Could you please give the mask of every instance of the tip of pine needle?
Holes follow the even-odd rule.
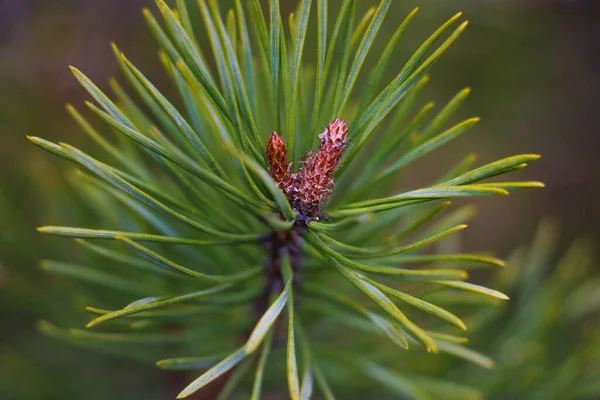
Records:
[[[71,65],[68,66],[72,73],[77,75],[81,73],[81,71],[75,67]]]
[[[460,11],[458,12],[454,15],[451,17],[449,21],[454,21],[459,18],[463,15],[463,11]]]
[[[510,298],[504,294],[503,293],[499,293],[498,297],[496,297],[502,300],[510,300]]]
[[[155,3],[157,6],[161,11],[161,12],[170,11],[170,9],[166,3],[162,0],[155,0]]]
[[[93,320],[88,323],[87,323],[85,327],[88,328],[88,329],[93,327],[97,325],[96,319]],[[88,310],[89,308],[89,307],[85,309]]]
[[[432,342],[426,346],[426,350],[428,353],[437,354],[438,352],[438,348],[436,344]]]
[[[115,235],[114,238],[114,240],[126,242],[132,242],[132,241],[124,236],[120,235]]]

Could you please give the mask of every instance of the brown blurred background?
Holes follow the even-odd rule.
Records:
[[[493,249],[502,255],[530,236],[541,217],[551,215],[560,221],[565,242],[582,233],[600,238],[600,183],[598,154],[600,150],[600,0],[394,0],[375,52],[379,51],[400,20],[415,6],[421,7],[397,54],[397,68],[429,33],[457,11],[462,10],[471,23],[466,33],[434,68],[427,94],[440,105],[466,85],[474,89],[461,113],[482,117],[482,122],[470,133],[411,170],[406,183],[415,185],[452,164],[472,150],[480,154],[480,164],[518,153],[540,152],[544,157],[519,174],[519,178],[542,180],[548,185],[546,189],[480,202],[480,214],[464,237],[468,249]],[[0,0],[0,292],[10,279],[21,279],[20,284],[34,286],[43,280],[36,272],[37,259],[68,250],[65,245],[36,234],[35,227],[42,224],[67,223],[86,211],[69,205],[72,194],[64,181],[61,162],[30,144],[24,136],[29,134],[86,147],[87,141],[64,111],[64,103],[68,101],[78,105],[87,97],[70,73],[67,65],[75,65],[100,85],[118,72],[109,45],[112,40],[161,87],[168,87],[156,56],[156,46],[144,23],[140,10],[143,6],[154,7],[151,0]],[[1,319],[10,321],[12,327],[1,328],[0,347],[11,346],[15,335],[28,331],[37,315],[33,305],[25,312],[5,303],[0,306]],[[378,2],[371,0],[358,0],[362,12]],[[287,15],[296,1],[281,2]],[[330,17],[339,6],[339,0],[331,0]],[[223,9],[233,2],[223,1]]]

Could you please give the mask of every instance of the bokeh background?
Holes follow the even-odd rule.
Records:
[[[61,286],[47,281],[38,267],[37,260],[71,252],[70,243],[38,235],[34,227],[44,224],[65,224],[86,220],[86,209],[64,178],[64,163],[30,144],[24,136],[33,135],[86,147],[89,143],[63,109],[66,101],[79,105],[87,97],[70,73],[67,65],[75,65],[101,86],[118,73],[109,45],[112,40],[162,89],[169,90],[157,59],[155,42],[147,30],[140,11],[143,6],[153,7],[151,0],[0,0],[0,354],[0,397],[4,399],[2,385],[18,386],[23,398],[78,398],[89,387],[89,399],[104,399],[116,386],[124,398],[135,398],[136,387],[151,385],[146,379],[154,373],[152,367],[135,367],[43,338],[33,328],[36,321],[61,304]],[[397,53],[398,67],[429,33],[457,11],[462,11],[471,22],[469,29],[434,68],[427,95],[441,104],[465,86],[474,88],[461,113],[483,117],[481,123],[469,133],[410,170],[405,185],[418,184],[459,160],[468,151],[478,152],[481,163],[520,153],[541,153],[543,158],[519,174],[520,178],[542,180],[548,185],[545,189],[500,199],[487,199],[479,204],[479,214],[463,237],[466,250],[492,249],[503,256],[521,242],[529,239],[542,216],[553,215],[562,229],[562,246],[581,234],[591,236],[596,243],[600,235],[600,80],[600,2],[596,0],[394,0],[381,36],[390,36],[400,19],[416,6],[421,8]],[[358,0],[358,7],[362,12],[378,2],[370,0]],[[60,391],[49,390],[58,380],[68,382]],[[281,1],[286,15],[296,3]],[[120,370],[109,377],[96,374],[107,369]],[[337,9],[339,0],[330,0],[331,8]],[[97,385],[98,380],[111,380],[109,385]]]

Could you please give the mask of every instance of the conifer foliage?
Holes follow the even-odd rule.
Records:
[[[85,116],[70,104],[66,109],[102,152],[92,155],[65,143],[56,144],[37,137],[29,137],[38,146],[73,163],[79,172],[68,175],[91,208],[101,216],[101,225],[83,227],[43,226],[39,232],[72,239],[92,256],[87,265],[45,259],[43,269],[82,282],[93,291],[82,293],[90,319],[86,327],[61,327],[43,321],[39,328],[49,335],[95,349],[157,363],[160,368],[174,370],[201,370],[177,396],[224,397],[238,389],[256,400],[261,397],[264,381],[273,383],[264,390],[279,389],[283,380],[292,399],[308,399],[316,391],[331,400],[337,390],[343,390],[331,362],[350,358],[376,380],[386,379],[372,350],[384,345],[388,354],[412,347],[478,360],[480,356],[464,347],[459,332],[467,328],[458,315],[424,299],[429,292],[470,291],[483,298],[508,299],[503,293],[468,282],[467,269],[475,265],[501,268],[503,261],[483,254],[433,254],[431,245],[464,229],[465,208],[446,212],[452,198],[508,195],[513,192],[543,186],[538,182],[486,182],[490,178],[520,169],[540,157],[533,154],[516,155],[474,168],[471,154],[429,186],[399,191],[405,167],[463,134],[479,120],[475,117],[453,125],[448,123],[470,90],[462,90],[431,118],[432,105],[416,106],[432,66],[467,27],[458,13],[427,38],[399,70],[389,61],[418,10],[411,12],[388,40],[381,55],[372,48],[392,1],[385,0],[362,16],[355,16],[356,0],[345,0],[334,18],[326,0],[301,0],[285,23],[277,0],[263,10],[257,0],[238,1],[224,14],[216,0],[197,0],[204,30],[192,24],[186,0],[177,0],[174,8],[157,0],[158,14],[144,9],[144,16],[159,45],[159,58],[177,94],[164,94],[113,44],[113,50],[129,91],[114,79],[110,83],[113,94],[107,95],[75,67],[73,73],[95,102],[86,104],[93,116]],[[351,352],[345,344],[349,325],[361,344]],[[316,44],[306,41],[310,18],[317,27]],[[378,58],[372,71],[363,69],[367,56]],[[315,56],[316,66],[305,62],[308,51]],[[448,325],[434,331],[437,319]],[[385,83],[388,69],[397,75]],[[283,370],[286,378],[271,379]]]

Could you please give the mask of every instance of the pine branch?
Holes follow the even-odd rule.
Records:
[[[157,0],[161,22],[147,9],[143,14],[160,48],[159,57],[180,98],[170,100],[113,44],[113,50],[127,84],[137,94],[134,100],[114,78],[110,83],[116,96],[113,100],[79,70],[71,70],[96,103],[87,103],[94,116],[120,137],[115,144],[71,105],[68,112],[103,151],[93,156],[72,146],[30,137],[36,145],[71,162],[82,171],[72,183],[84,193],[103,193],[110,204],[91,194],[90,206],[114,225],[89,227],[45,226],[39,232],[75,239],[97,257],[119,263],[119,269],[110,268],[95,260],[86,265],[45,262],[46,271],[122,292],[124,297],[116,307],[90,303],[87,330],[65,330],[46,324],[41,329],[52,336],[78,344],[115,352],[117,344],[133,355],[150,345],[175,355],[157,362],[162,369],[208,369],[179,392],[178,399],[195,395],[224,398],[238,388],[258,400],[274,354],[270,350],[285,345],[288,391],[291,399],[309,399],[313,391],[313,381],[326,398],[332,399],[336,382],[329,384],[328,359],[345,362],[345,369],[373,377],[377,383],[412,394],[429,393],[421,385],[381,366],[369,349],[355,355],[328,337],[326,343],[318,332],[325,327],[338,335],[348,323],[357,330],[351,340],[372,340],[374,333],[384,333],[395,345],[451,354],[490,368],[492,361],[462,345],[466,338],[435,329],[437,319],[463,331],[470,324],[438,302],[426,300],[427,290],[442,294],[459,290],[506,301],[501,292],[467,282],[469,265],[504,266],[503,260],[481,255],[424,253],[432,244],[466,228],[467,211],[441,216],[453,198],[508,195],[519,190],[541,187],[539,182],[480,182],[522,168],[540,156],[527,154],[507,158],[471,170],[472,153],[433,184],[390,194],[401,172],[409,165],[433,152],[474,126],[478,117],[454,124],[449,121],[470,90],[462,90],[431,118],[429,102],[411,121],[405,122],[436,61],[462,33],[467,25],[457,13],[424,42],[390,82],[381,86],[392,54],[417,10],[406,16],[379,56],[373,53],[391,1],[382,0],[378,7],[355,19],[356,1],[345,0],[328,37],[329,12],[327,0],[303,0],[284,26],[278,0],[271,0],[265,13],[257,1],[236,2],[235,9],[223,14],[216,0],[197,1],[206,33],[192,24],[186,2],[177,0],[175,9]],[[308,42],[313,11],[316,7],[317,42]],[[313,49],[317,54],[316,74],[306,60]],[[211,52],[206,54],[195,35],[205,35]],[[243,377],[256,367],[252,387],[246,387]],[[365,72],[366,58],[375,57],[374,69]],[[210,350],[221,347],[227,342],[225,355]],[[472,394],[467,388],[457,388],[453,393]]]

